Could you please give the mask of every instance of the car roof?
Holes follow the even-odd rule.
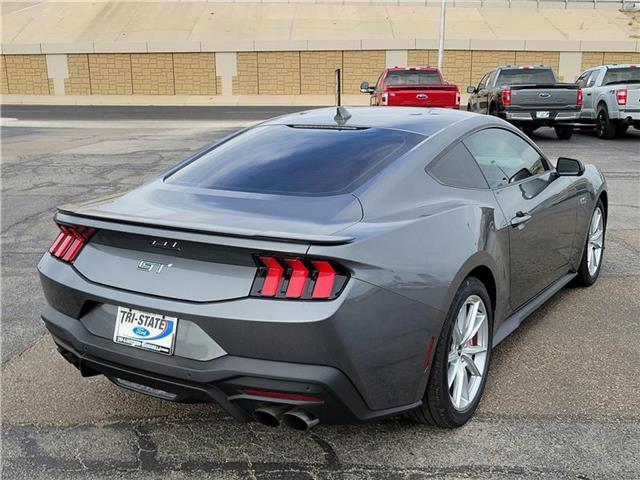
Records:
[[[342,128],[381,128],[402,130],[428,136],[446,127],[478,116],[474,113],[452,109],[413,107],[344,107],[351,116],[342,124]],[[294,125],[311,127],[315,126],[319,128],[328,127],[341,128],[335,119],[337,112],[336,107],[330,107],[304,111],[275,118],[262,123],[261,125]]]

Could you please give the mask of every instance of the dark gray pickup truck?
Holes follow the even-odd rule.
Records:
[[[578,85],[570,83],[559,83],[552,68],[545,66],[505,66],[488,72],[477,85],[468,87],[467,91],[470,95],[467,109],[474,112],[498,116],[520,127],[528,134],[543,126],[553,126],[559,139],[569,139],[574,131],[572,123],[578,120],[582,103],[582,92]]]

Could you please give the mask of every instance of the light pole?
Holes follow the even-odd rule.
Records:
[[[440,25],[439,39],[438,56],[438,68],[442,70],[444,61],[444,50],[445,28],[445,20],[446,4],[446,0],[441,0]]]

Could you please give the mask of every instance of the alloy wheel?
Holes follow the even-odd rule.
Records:
[[[604,137],[606,128],[606,120],[605,115],[603,111],[600,111],[597,116],[596,121],[596,130],[597,136],[601,138]]]
[[[597,207],[594,212],[591,221],[587,249],[587,264],[589,273],[592,277],[597,273],[602,257],[604,234],[604,229],[603,214],[601,208]]]
[[[448,386],[450,398],[454,408],[459,411],[464,411],[473,403],[479,393],[486,370],[489,335],[486,306],[481,298],[476,295],[471,295],[465,300],[458,313],[453,330],[448,359]]]

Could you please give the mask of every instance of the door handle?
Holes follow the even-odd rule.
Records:
[[[532,218],[530,214],[520,211],[516,212],[516,216],[511,219],[511,226],[513,227],[517,227],[524,224]]]

